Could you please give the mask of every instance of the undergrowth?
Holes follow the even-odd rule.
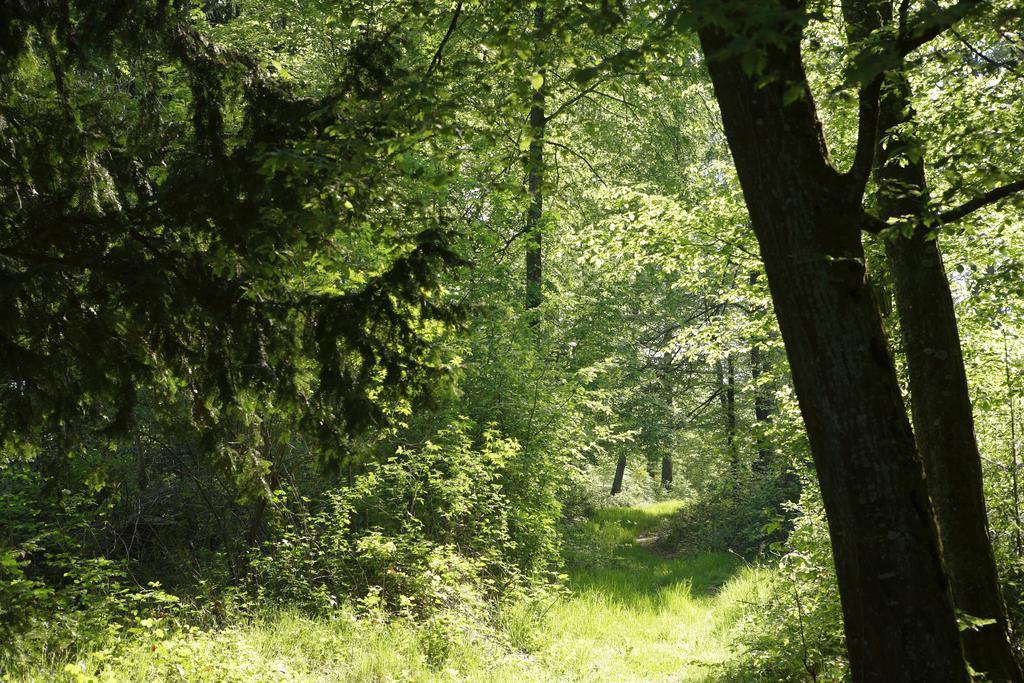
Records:
[[[483,614],[445,607],[423,614],[387,611],[385,602],[346,604],[314,613],[283,607],[256,609],[248,616],[237,616],[220,626],[197,627],[175,617],[148,618],[139,630],[119,635],[114,646],[89,648],[52,657],[42,652],[5,681],[102,681],[485,681],[506,682],[617,681],[719,681],[730,675],[737,652],[732,646],[738,624],[751,605],[760,604],[770,583],[766,573],[727,553],[688,553],[666,557],[652,542],[681,502],[665,501],[639,508],[599,508],[579,529],[562,578],[565,590],[537,591],[518,599],[495,602]]]

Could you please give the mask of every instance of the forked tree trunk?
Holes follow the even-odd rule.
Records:
[[[764,58],[773,80],[758,83],[746,73],[736,52],[723,52],[732,39],[716,27],[706,26],[699,31],[727,137],[764,262],[824,500],[841,597],[853,681],[895,681],[964,682],[968,679],[947,579],[939,552],[938,534],[916,449],[881,320],[865,280],[864,254],[860,237],[862,189],[831,165],[802,63],[798,22],[779,22],[780,42],[764,47]]]
[[[928,490],[936,515],[955,606],[967,615],[996,622],[961,632],[967,663],[994,682],[1022,681],[1021,670],[1010,645],[1008,624],[988,530],[981,461],[974,430],[973,416],[953,301],[937,240],[928,236],[928,228],[919,221],[927,216],[927,188],[922,154],[904,153],[919,146],[907,131],[907,124],[914,122],[908,83],[897,75],[891,77],[882,104],[880,130],[890,131],[883,146],[876,175],[879,182],[879,205],[883,218],[909,218],[917,224],[912,236],[885,240],[907,363],[914,430],[918,448],[924,461]]]
[[[618,459],[611,489],[611,495],[616,495],[621,492],[622,488],[625,469],[627,463],[625,454],[621,454]]]

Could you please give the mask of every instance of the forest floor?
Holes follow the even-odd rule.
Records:
[[[389,681],[474,681],[502,683],[633,682],[708,682],[721,680],[735,652],[730,646],[740,616],[748,610],[766,581],[763,571],[746,566],[738,557],[722,553],[666,555],[655,546],[659,530],[681,503],[670,501],[640,507],[600,509],[577,530],[576,547],[589,549],[568,566],[567,591],[546,602],[515,604],[498,615],[496,627],[454,638],[451,629],[398,620],[385,623],[347,617],[328,620],[281,612],[221,630],[184,632],[154,644],[141,644],[135,652],[107,664],[98,678],[75,676],[76,671],[95,670],[96,660],[66,667],[70,680],[195,681],[346,681],[365,683]]]

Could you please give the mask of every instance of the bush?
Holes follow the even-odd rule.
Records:
[[[486,601],[521,591],[534,579],[543,576],[557,541],[555,527],[557,507],[529,498],[535,495],[522,480],[530,473],[523,469],[520,445],[486,429],[477,443],[470,437],[471,423],[458,419],[419,448],[402,448],[383,462],[372,464],[348,487],[326,493],[327,504],[318,510],[292,515],[252,561],[251,587],[261,598],[314,610],[326,610],[351,597],[366,610],[427,616],[459,610],[474,618],[481,614]]]
[[[846,681],[849,673],[844,641],[842,615],[828,532],[819,490],[812,477],[804,476],[800,504],[791,506],[794,514],[793,530],[784,544],[778,543],[777,570],[773,574],[766,601],[747,612],[738,631],[739,644],[744,654],[739,665],[732,673],[736,680],[781,683],[812,680],[823,681]]]
[[[789,526],[786,501],[795,495],[798,487],[791,476],[767,476],[749,474],[740,481],[724,482],[684,506],[670,520],[667,532],[661,540],[662,547],[668,552],[685,551],[733,552],[748,558],[755,557],[783,538]]]
[[[16,672],[40,653],[59,659],[86,648],[102,648],[138,626],[140,619],[172,619],[177,611],[178,598],[163,591],[157,582],[142,587],[130,577],[125,562],[96,555],[89,539],[94,529],[90,521],[98,506],[92,496],[67,490],[44,494],[44,477],[24,462],[7,463],[0,481],[0,519],[5,536],[0,539],[0,643],[0,673]]]

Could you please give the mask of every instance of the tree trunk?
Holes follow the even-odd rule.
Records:
[[[716,361],[716,375],[721,392],[720,397],[726,433],[726,448],[734,481],[739,474],[740,467],[737,447],[735,442],[736,432],[735,395],[735,372],[732,354],[728,354],[724,366],[721,361]]]
[[[736,442],[736,417],[735,366],[733,356],[730,352],[726,360],[726,387],[725,398],[727,437],[727,445],[729,450],[731,463],[734,475],[738,475],[740,470],[738,450]]]
[[[897,75],[891,77],[882,102],[880,129],[887,132],[876,172],[882,218],[911,218],[915,227],[911,236],[886,239],[886,248],[907,361],[914,433],[925,467],[928,490],[936,516],[955,607],[974,618],[993,619],[994,623],[961,632],[967,663],[993,681],[1022,681],[1021,671],[1010,645],[1007,619],[988,530],[980,454],[976,443],[972,410],[953,301],[937,240],[928,236],[928,228],[920,222],[927,214],[927,188],[922,154],[905,152],[920,147],[907,130],[913,119],[908,82]]]
[[[667,489],[671,488],[673,479],[673,462],[671,456],[667,455],[662,456],[661,473],[661,489]]]
[[[545,92],[548,85],[543,80],[538,88],[534,88],[529,118],[531,137],[527,160],[527,182],[530,201],[526,217],[525,232],[527,240],[526,255],[526,309],[537,308],[543,301],[542,280],[542,232],[540,224],[543,208],[544,152],[544,138],[547,120],[545,114]],[[538,3],[534,11],[534,33],[539,34],[542,30],[545,19],[544,3]],[[546,77],[541,59],[537,58],[534,63],[541,77]],[[535,50],[540,50],[539,39]]]
[[[147,490],[149,485],[147,461],[145,451],[142,445],[141,434],[141,428],[136,426],[134,430],[134,444],[136,472],[136,483],[139,493],[143,492]]]
[[[1009,354],[1006,339],[1004,335],[1004,365],[1008,397],[1010,424],[1010,462],[1012,507],[1013,513],[1014,547],[1015,553],[1019,558],[1022,553],[1021,522],[1019,487],[1018,475],[1019,463],[1017,441],[1017,433],[1016,400],[1010,367]]]
[[[802,63],[800,22],[779,22],[779,42],[763,46],[763,57],[772,78],[755,80],[745,71],[736,52],[721,54],[733,41],[714,25],[699,30],[727,137],[764,262],[824,500],[841,597],[847,645],[853,681],[895,681],[964,682],[968,680],[948,583],[939,552],[938,534],[918,456],[882,324],[866,281],[860,230],[863,187],[832,167]]]
[[[611,489],[611,495],[616,495],[621,492],[626,464],[626,458],[625,454],[621,454],[618,459]]]
[[[765,362],[761,348],[756,343],[751,345],[750,354],[750,362],[751,376],[754,387],[754,408],[755,420],[758,426],[758,435],[757,439],[758,453],[754,468],[759,471],[767,471],[770,467],[774,457],[774,453],[769,441],[763,432],[772,421],[772,406],[771,399],[764,387],[757,386],[758,382],[765,370]]]

